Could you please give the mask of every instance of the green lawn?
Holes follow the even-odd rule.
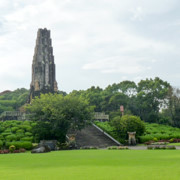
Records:
[[[62,151],[52,152],[44,154],[33,154],[29,153],[13,154],[0,154],[0,179],[5,180],[10,180],[8,179],[17,180],[15,179],[22,180],[67,180],[65,179],[72,180],[87,180],[85,179],[94,180],[121,180],[119,179],[126,180],[161,180],[159,179],[166,180],[180,180],[180,150],[109,150],[75,150],[73,151]]]

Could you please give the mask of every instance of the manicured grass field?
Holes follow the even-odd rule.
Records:
[[[154,180],[176,180],[180,179],[180,150],[75,150],[73,151],[59,151],[42,154],[20,153],[22,154],[0,154],[0,179],[5,180],[10,180],[8,179],[17,180],[72,180],[87,180],[85,179],[94,180]]]

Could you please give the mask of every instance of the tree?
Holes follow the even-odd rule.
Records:
[[[64,142],[68,130],[71,129],[77,130],[78,129],[82,129],[85,125],[87,121],[91,120],[92,116],[93,109],[88,104],[88,102],[81,98],[76,97],[72,97],[68,95],[64,96],[60,94],[41,94],[41,96],[34,99],[30,105],[27,105],[27,111],[32,112],[31,119],[37,123],[34,129],[34,132],[38,138],[39,139],[43,138],[44,139],[56,139],[60,142]]]
[[[119,137],[119,138],[123,140],[127,139],[128,135],[127,132],[136,132],[136,135],[137,137],[143,134],[145,130],[145,126],[143,121],[141,121],[141,119],[139,117],[130,115],[125,115],[120,118],[121,117],[116,117],[112,120],[111,124],[114,128],[116,132],[116,133]]]
[[[135,82],[131,81],[121,81],[123,82],[119,83],[119,87],[122,92],[123,93],[130,97],[131,97],[137,94],[137,84],[136,86]]]
[[[128,100],[128,96],[124,95],[125,94],[118,92],[120,93],[117,93],[113,94],[109,100],[109,101],[107,105],[109,107],[107,107],[109,111],[119,111],[120,107],[120,105],[124,105],[122,106],[126,107]]]
[[[154,80],[152,79],[141,80],[138,84],[137,93],[137,95],[132,104],[133,104],[133,108],[131,104],[129,107],[133,114],[140,116],[142,120],[149,122],[159,122],[159,112],[166,102],[168,94],[168,89],[169,91],[170,84],[165,81],[161,80],[160,78],[156,77]]]
[[[172,88],[173,87],[169,88],[168,97],[168,103],[167,107],[163,112],[162,114],[171,119],[171,123],[173,126],[180,127],[180,89]]]

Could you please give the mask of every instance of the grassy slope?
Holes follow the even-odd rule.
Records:
[[[168,140],[172,138],[180,138],[180,128],[176,128],[166,125],[152,123],[152,124],[149,123],[145,123],[145,130],[146,128],[144,135],[140,136],[140,142],[142,143],[146,142],[155,138],[157,138],[157,140],[166,139]],[[95,124],[111,135],[116,139],[118,140],[118,138],[116,134],[115,135],[114,130],[112,126],[110,126],[109,122],[100,122],[96,121]]]
[[[78,150],[76,151],[65,151],[53,152],[45,154],[32,154],[28,153],[22,154],[10,154],[0,155],[0,169],[1,179],[25,180],[50,180],[62,179],[69,180],[84,180],[88,179],[93,180],[93,179],[104,180],[115,180],[124,179],[128,180],[135,179],[141,180],[148,179],[146,180],[159,179],[167,180],[171,179],[175,180],[180,178],[180,154],[178,150],[167,150],[163,151],[157,150],[152,151],[144,150],[146,151],[138,150],[140,151],[122,150]]]

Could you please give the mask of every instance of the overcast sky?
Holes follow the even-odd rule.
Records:
[[[38,28],[46,28],[51,30],[51,35],[56,67],[56,77],[59,89],[68,92],[73,90],[86,89],[92,86],[99,86],[103,88],[110,84],[117,83],[126,80],[131,80],[137,82],[142,79],[158,77],[169,82],[174,86],[180,87],[180,0],[30,0],[26,1],[18,0],[0,0],[0,92],[4,90],[12,90],[23,87],[29,88],[31,80],[31,67],[37,33]]]

